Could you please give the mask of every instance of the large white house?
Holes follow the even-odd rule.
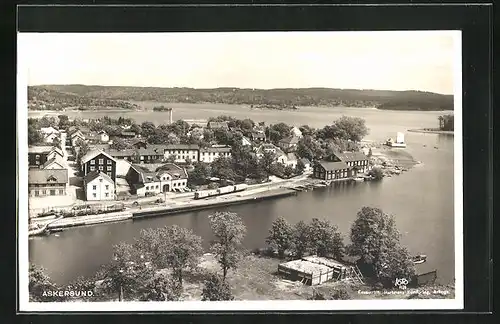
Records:
[[[115,199],[115,184],[113,180],[105,173],[98,170],[94,170],[87,174],[84,178],[84,186],[85,194],[87,201],[113,200]]]
[[[154,195],[164,192],[181,192],[186,191],[188,175],[185,169],[173,163],[166,163],[153,171],[142,165],[132,164],[126,176],[126,178],[133,192],[139,196]]]
[[[218,147],[200,148],[199,153],[199,160],[200,162],[211,163],[216,159],[220,157],[224,157],[229,158],[231,155],[231,149],[228,145],[223,147]]]

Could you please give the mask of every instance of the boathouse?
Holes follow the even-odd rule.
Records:
[[[364,153],[360,152],[345,152],[343,153],[334,153],[332,156],[334,162],[344,162],[351,168],[353,172],[352,176],[357,176],[357,172],[364,173],[369,170],[369,158]]]
[[[330,180],[347,179],[350,175],[351,167],[344,162],[333,162],[321,161],[314,165],[313,177],[319,179],[326,180]]]

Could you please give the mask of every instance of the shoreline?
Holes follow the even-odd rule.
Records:
[[[424,129],[409,129],[407,130],[408,132],[421,133],[437,134],[446,135],[454,135],[454,131],[449,131],[437,130],[422,128]]]

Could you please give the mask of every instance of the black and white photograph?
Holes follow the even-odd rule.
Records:
[[[107,33],[19,33],[17,96],[19,191],[18,245],[19,306],[23,311],[113,311],[362,310],[463,309],[463,295],[461,31],[433,31],[215,32]]]

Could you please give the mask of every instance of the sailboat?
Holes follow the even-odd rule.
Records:
[[[386,145],[391,146],[389,147],[404,148],[406,147],[406,144],[404,140],[404,133],[400,132],[398,132],[397,135],[397,137],[395,141],[391,138],[386,141]]]
[[[419,255],[418,255],[414,257],[413,258],[413,263],[416,264],[420,264],[426,262],[427,256],[423,254]]]

